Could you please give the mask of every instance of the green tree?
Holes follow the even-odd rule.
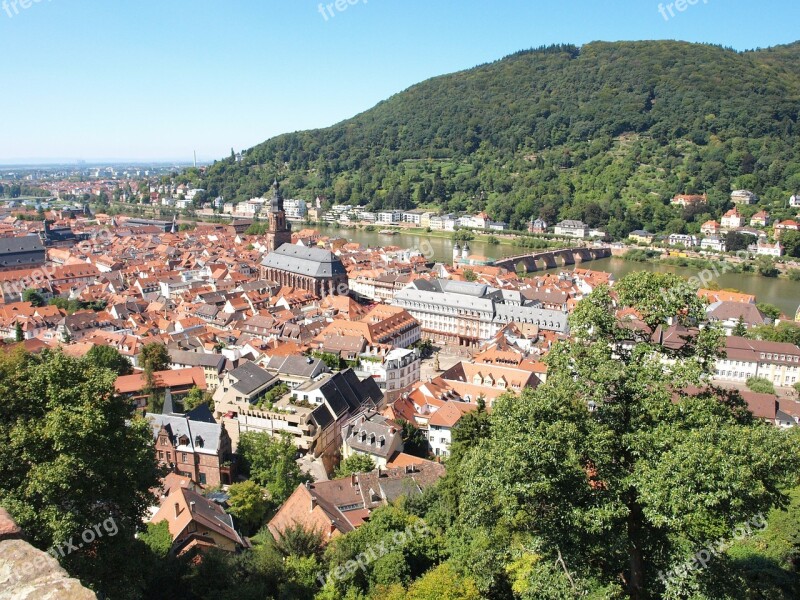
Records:
[[[257,483],[268,491],[273,504],[277,506],[286,500],[300,484],[310,480],[308,476],[302,473],[296,461],[297,449],[289,436],[275,438],[263,433],[248,432],[241,435],[238,447],[238,453],[242,460],[243,470]]]
[[[24,334],[22,325],[20,321],[15,322],[15,342],[20,343],[24,341]]]
[[[171,361],[168,351],[164,345],[156,342],[152,342],[143,346],[139,358],[139,366],[143,368],[145,381],[145,385],[144,392],[149,396],[148,405],[148,412],[160,412],[160,409],[163,405],[163,397],[159,394],[154,376],[155,372],[167,370]]]
[[[429,571],[410,586],[404,600],[479,600],[481,596],[473,579],[459,574],[447,562]]]
[[[80,309],[80,303],[76,300],[69,300],[60,297],[56,297],[50,300],[49,305],[57,306],[59,308],[65,311],[69,314],[73,314]]]
[[[774,321],[775,320],[779,319],[782,313],[781,309],[771,304],[762,302],[756,304],[757,309],[761,312],[768,318]]]
[[[465,280],[469,282],[473,282],[477,280],[477,274],[471,269],[465,269],[463,273]]]
[[[312,356],[323,361],[330,370],[337,371],[344,368],[344,362],[338,354],[327,352],[313,352]]]
[[[767,256],[759,256],[756,260],[756,269],[759,274],[765,277],[777,277],[780,271],[776,268],[774,258]]]
[[[167,347],[160,343],[153,342],[144,345],[141,351],[139,359],[139,366],[146,371],[154,372],[166,370],[169,368],[171,361]]]
[[[800,231],[789,230],[782,232],[780,241],[784,248],[786,255],[795,258],[800,257]]]
[[[129,375],[132,371],[132,365],[130,360],[113,347],[100,345],[95,345],[85,354],[85,359],[89,364],[108,369],[114,372],[118,375]]]
[[[457,231],[453,232],[452,236],[451,236],[454,241],[470,241],[474,240],[474,235],[470,230],[462,229]]]
[[[275,547],[285,556],[293,556],[300,557],[317,556],[321,555],[323,548],[323,536],[320,531],[307,529],[302,523],[296,523],[281,531],[275,540]]]
[[[455,463],[468,453],[470,449],[480,443],[480,441],[487,438],[489,434],[489,420],[485,405],[485,401],[481,395],[478,399],[478,408],[474,411],[468,412],[463,415],[456,424],[452,432],[452,439],[450,448],[451,458],[451,462]]]
[[[772,510],[764,520],[756,522],[751,535],[735,542],[727,552],[729,559],[728,569],[720,569],[720,579],[726,579],[731,583],[725,591],[729,591],[729,597],[741,596],[744,589],[750,598],[800,598],[800,574],[794,566],[800,549],[800,488],[795,488],[790,492],[791,502],[787,510]],[[758,527],[766,524],[765,530]]]
[[[229,489],[229,511],[238,521],[247,534],[257,531],[264,521],[269,507],[269,503],[264,492],[258,484],[253,481],[232,484]]]
[[[100,591],[115,592],[125,588],[133,536],[152,501],[151,489],[156,486],[160,474],[152,447],[152,429],[146,421],[131,417],[129,404],[114,392],[115,373],[54,351],[31,355],[19,350],[0,357],[0,465],[3,475],[0,479],[0,504],[10,512],[36,546],[43,549],[58,545],[96,527],[101,527],[104,534],[65,555],[61,560],[70,573]]]
[[[613,298],[602,286],[578,305],[571,321],[576,340],[557,344],[548,356],[548,382],[517,397],[504,396],[495,403],[490,419],[489,437],[470,451],[456,468],[461,470],[460,517],[465,526],[513,531],[536,538],[547,555],[564,563],[577,579],[595,579],[613,587],[621,580],[628,596],[636,600],[666,592],[657,575],[681,562],[690,549],[703,547],[706,540],[726,536],[740,522],[788,501],[782,490],[795,481],[794,469],[800,464],[795,441],[789,435],[755,420],[737,395],[713,390],[696,396],[680,394],[674,399],[675,391],[705,381],[713,370],[722,335],[711,326],[686,337],[684,348],[658,347],[615,320]],[[648,323],[664,326],[669,317],[685,323],[701,316],[702,305],[697,305],[695,291],[686,286],[672,287],[671,295],[656,303],[643,291],[669,289],[672,277],[638,273],[620,280],[619,300],[637,310]],[[793,466],[787,472],[783,460]]]
[[[23,302],[29,302],[35,307],[41,307],[45,305],[44,299],[40,293],[36,290],[30,288],[23,291],[22,298]]]
[[[339,465],[335,471],[334,478],[343,478],[355,473],[362,473],[374,471],[376,467],[374,460],[369,455],[363,454],[355,454],[343,460]]]
[[[429,338],[424,340],[420,340],[413,345],[414,348],[418,350],[422,359],[426,359],[432,356],[434,351],[434,347],[432,342]]]
[[[428,441],[422,431],[412,423],[403,419],[398,419],[397,423],[401,427],[403,444],[405,453],[422,458],[427,458],[430,453]]]
[[[441,541],[430,535],[424,522],[394,505],[376,509],[371,515],[369,521],[354,531],[331,541],[325,551],[326,561],[334,568],[347,565],[349,560],[357,561],[360,554],[364,567],[355,572],[347,571],[341,576],[328,581],[320,598],[359,597],[355,594],[364,594],[379,585],[389,586],[407,582],[422,575],[435,565],[442,550]],[[371,560],[363,560],[366,552],[370,552]]]
[[[735,231],[729,231],[725,237],[725,247],[727,252],[747,251],[748,246],[754,243],[755,239],[752,235]]]
[[[800,326],[793,322],[783,321],[776,325],[761,325],[751,328],[748,332],[748,337],[754,339],[800,345]]]
[[[209,409],[213,411],[213,399],[211,394],[202,390],[195,386],[182,398],[183,408],[184,412],[189,412],[203,404],[209,405]]]
[[[775,392],[774,384],[766,378],[758,377],[749,377],[746,382],[747,387],[752,391],[757,393],[774,394]]]
[[[173,540],[169,528],[169,522],[165,520],[158,523],[148,523],[145,531],[139,533],[138,537],[158,559],[166,559],[172,547]]]
[[[740,315],[735,326],[732,331],[732,336],[745,337],[747,334],[747,328],[744,321],[743,317]]]

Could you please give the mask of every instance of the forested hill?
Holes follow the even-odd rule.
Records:
[[[392,97],[360,115],[329,128],[281,135],[247,151],[239,164],[232,157],[213,164],[202,183],[211,196],[224,195],[227,200],[242,200],[263,194],[276,176],[283,180],[287,195],[310,199],[319,193],[334,202],[367,205],[373,208],[439,207],[448,211],[486,209],[492,217],[520,228],[533,216],[542,216],[551,223],[564,218],[578,218],[620,237],[632,229],[647,228],[654,232],[696,230],[707,217],[718,217],[727,206],[731,189],[755,190],[764,206],[785,204],[789,194],[800,189],[800,43],[743,53],[715,46],[666,41],[647,42],[592,43],[582,47],[557,46],[522,52],[469,70],[428,80]],[[709,193],[710,205],[700,214],[683,213],[667,204],[675,193]]]

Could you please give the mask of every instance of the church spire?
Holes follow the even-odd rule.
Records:
[[[270,207],[268,216],[269,224],[267,235],[267,247],[271,250],[275,250],[284,244],[291,243],[291,225],[286,219],[283,199],[277,179],[276,178],[272,186],[273,192],[273,196],[270,202]]]
[[[273,196],[271,202],[271,212],[279,212],[284,210],[283,201],[280,189],[280,185],[276,178],[272,186]]]

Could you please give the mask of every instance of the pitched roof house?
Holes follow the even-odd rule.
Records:
[[[425,488],[435,483],[444,475],[445,469],[441,464],[429,461],[423,461],[391,469],[377,469],[369,473],[359,473],[346,478],[300,485],[290,497],[280,508],[268,525],[273,536],[277,537],[287,529],[297,524],[301,525],[307,529],[319,531],[326,543],[339,535],[353,531],[367,520],[374,509],[395,501],[404,496],[418,495]]]
[[[173,489],[163,501],[161,507],[151,520],[152,523],[168,522],[170,533],[173,539],[172,553],[182,555],[192,552],[202,552],[214,548],[229,552],[235,552],[250,546],[249,542],[236,531],[233,520],[220,506],[189,489],[178,487]]]

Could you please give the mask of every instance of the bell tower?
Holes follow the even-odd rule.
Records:
[[[266,234],[266,238],[267,245],[272,252],[284,244],[291,243],[291,225],[286,219],[283,200],[278,182],[275,180],[272,187],[273,191],[273,195],[269,205],[268,222],[268,230]]]

